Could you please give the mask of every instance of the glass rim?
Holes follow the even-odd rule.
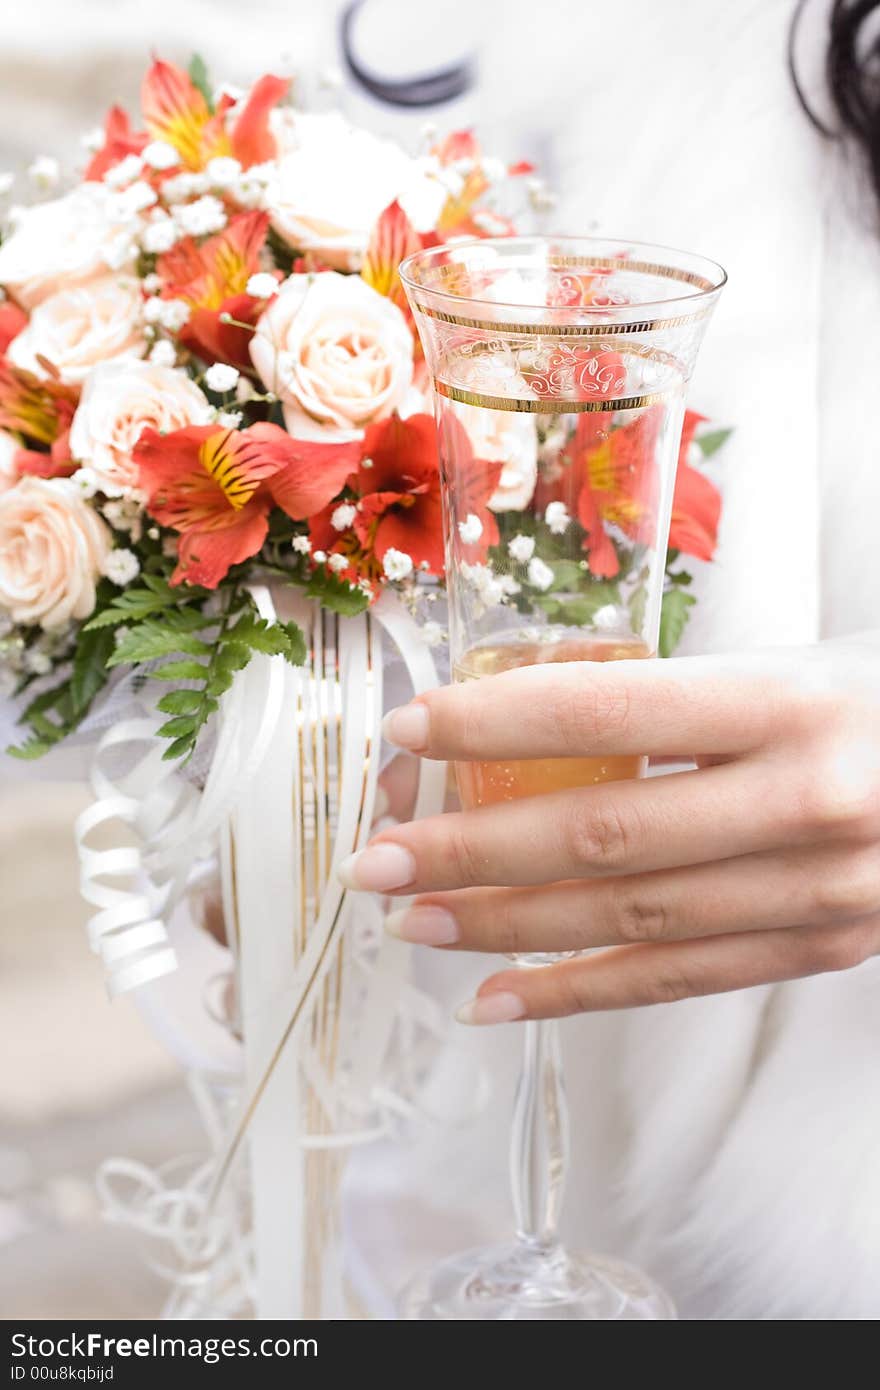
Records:
[[[495,324],[499,329],[550,332],[555,328],[575,332],[580,328],[628,323],[647,331],[654,325],[645,321],[649,315],[658,327],[676,318],[707,311],[727,282],[727,273],[719,263],[705,256],[657,243],[603,236],[536,234],[456,240],[413,253],[400,264],[399,274],[406,291],[416,309],[436,302],[440,318],[473,327],[490,327],[493,314],[519,314],[523,323],[504,322]],[[496,300],[462,294],[424,280],[417,272],[447,265],[450,257],[467,257],[468,253],[501,250],[512,260],[517,251],[558,248],[560,270],[619,269],[666,277],[677,286],[693,286],[662,297],[650,297],[617,305],[537,305],[520,300]],[[476,317],[467,318],[454,311],[470,305]],[[548,310],[552,310],[552,324],[547,323]],[[440,304],[451,307],[440,312]]]

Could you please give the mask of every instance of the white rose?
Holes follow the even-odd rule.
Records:
[[[273,192],[271,210],[274,228],[292,247],[312,251],[333,268],[358,270],[375,222],[388,205],[397,198],[418,231],[434,228],[446,198],[446,190],[426,160],[414,159],[393,142],[349,125],[339,113],[292,113],[278,111],[271,126],[281,149],[277,187]]]
[[[20,446],[15,437],[6,431],[0,430],[0,496],[16,485],[18,476],[15,467],[15,457]]]
[[[100,364],[88,375],[71,427],[70,446],[72,457],[86,465],[102,491],[110,497],[125,496],[138,486],[138,473],[132,461],[133,450],[144,428],[151,427],[162,433],[209,422],[212,409],[202,392],[182,371],[150,361],[123,360]]]
[[[456,414],[469,435],[475,455],[479,458],[504,464],[498,485],[488,505],[494,511],[522,510],[528,506],[534,492],[537,478],[538,444],[535,423],[529,413],[503,412],[465,405],[456,405]]]
[[[280,285],[278,296],[261,317],[250,345],[251,358],[264,384],[282,400],[288,432],[299,438],[343,439],[354,437],[366,426],[385,417],[405,403],[413,378],[413,338],[402,313],[390,300],[375,291],[359,278],[326,271],[315,276],[294,275]]]
[[[26,477],[0,497],[0,607],[7,609],[14,623],[26,625],[38,624],[47,630],[66,625],[71,619],[84,620],[92,613],[95,602],[95,584],[112,546],[112,533],[69,480]]]
[[[141,357],[148,343],[144,335],[140,283],[134,276],[112,274],[92,281],[88,284],[60,291],[42,302],[33,312],[28,324],[9,346],[7,356],[15,365],[41,376],[47,375],[38,358],[45,358],[56,367],[63,382],[79,384],[99,362],[122,357]]]
[[[105,257],[113,255],[121,234],[127,230],[115,207],[112,194],[100,183],[86,182],[61,198],[38,204],[22,210],[12,233],[0,246],[0,281],[24,307],[31,309],[59,290],[85,283],[106,272],[108,263]],[[127,263],[119,268],[128,269],[133,266],[133,252]]]

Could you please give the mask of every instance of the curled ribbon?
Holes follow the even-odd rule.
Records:
[[[76,820],[74,830],[80,862],[80,893],[97,910],[88,923],[89,943],[104,965],[111,998],[172,972],[178,963],[164,923],[183,893],[194,861],[212,852],[214,835],[229,815],[242,789],[258,770],[281,712],[283,657],[254,660],[223,697],[220,731],[210,770],[202,792],[182,778],[173,763],[163,760],[167,742],[156,734],[163,717],[153,714],[116,723],[99,741],[90,777],[95,800]],[[133,843],[110,849],[95,849],[89,842],[95,831],[108,826],[127,826]],[[272,608],[265,588],[251,591],[262,616]],[[114,761],[137,759],[126,773],[113,775]]]
[[[343,858],[362,847],[371,833],[379,760],[383,678],[381,627],[403,661],[416,694],[438,684],[435,662],[417,623],[397,599],[386,595],[364,616],[339,622],[311,607],[295,614],[311,634],[311,666],[293,669],[279,658],[255,657],[222,699],[217,742],[205,788],[200,792],[164,761],[155,717],[126,721],[110,730],[99,744],[92,778],[97,802],[77,822],[83,893],[98,910],[89,925],[90,942],[102,957],[113,996],[176,968],[164,923],[186,887],[197,859],[211,852],[220,828],[226,916],[236,968],[246,1059],[246,1080],[221,1113],[201,1107],[213,1143],[206,1162],[157,1170],[114,1158],[102,1169],[101,1188],[110,1218],[170,1244],[171,1263],[155,1264],[174,1284],[167,1316],[226,1316],[247,1302],[268,1317],[265,1290],[286,1286],[271,1310],[278,1315],[301,1315],[290,1267],[307,1213],[300,1203],[306,1155],[344,1150],[374,1141],[414,1118],[460,1123],[485,1105],[487,1078],[470,1070],[458,1091],[460,1113],[433,1115],[425,1080],[440,1041],[448,1041],[448,1022],[435,1002],[409,982],[410,948],[384,936],[381,900],[359,895],[355,907],[334,872]],[[328,1067],[326,1049],[315,1041],[314,1010],[339,968],[343,931],[349,983],[341,1008],[341,1067]],[[444,765],[421,763],[415,809],[419,817],[442,810],[445,794]],[[246,1136],[250,1145],[255,1219],[247,1233],[241,1223],[236,1160]],[[112,821],[129,827],[134,843],[110,850],[91,847],[90,836]],[[288,1211],[275,1212],[279,1155],[285,1156]],[[274,598],[264,589],[252,591],[261,617],[276,618]],[[127,773],[112,775],[121,754],[136,761]],[[301,949],[291,957],[292,932],[302,929]],[[310,1121],[301,1109],[300,1091],[310,1097]]]

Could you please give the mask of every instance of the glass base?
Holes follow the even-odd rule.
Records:
[[[453,1257],[415,1278],[404,1290],[398,1302],[400,1317],[407,1320],[674,1320],[678,1317],[670,1297],[646,1275],[620,1262],[599,1256],[573,1256],[560,1247],[548,1251],[517,1245],[470,1251]]]

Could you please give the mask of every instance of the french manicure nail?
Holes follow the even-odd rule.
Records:
[[[473,1025],[485,1025],[505,1023],[523,1018],[526,1013],[526,1005],[520,997],[510,992],[499,991],[478,997],[462,1005],[456,1012],[455,1017],[461,1023]]]
[[[396,746],[413,751],[426,747],[429,739],[429,715],[425,704],[414,702],[390,711],[383,719],[382,732],[386,740]]]
[[[458,940],[459,934],[457,921],[453,915],[445,909],[434,906],[415,906],[394,911],[385,918],[385,929],[390,935],[411,943],[430,946],[448,945]]]
[[[404,886],[412,882],[416,874],[416,863],[413,855],[401,845],[390,843],[379,843],[349,856],[338,866],[338,878],[344,887],[362,891],[387,892]]]

